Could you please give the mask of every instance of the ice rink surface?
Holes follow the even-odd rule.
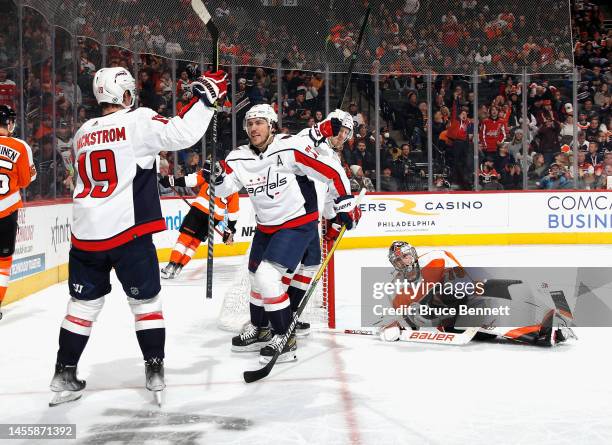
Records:
[[[65,281],[7,307],[0,325],[2,352],[0,359],[0,401],[3,423],[76,423],[77,443],[88,444],[403,444],[609,444],[612,436],[612,382],[610,378],[610,328],[577,328],[578,342],[548,349],[514,344],[472,342],[465,346],[451,346],[381,342],[375,338],[318,332],[299,342],[298,362],[278,365],[268,379],[248,385],[243,382],[242,371],[259,367],[256,355],[230,353],[231,334],[217,329],[215,323],[225,291],[235,280],[244,261],[240,258],[224,258],[215,263],[215,292],[213,300],[204,300],[204,261],[192,261],[184,271],[180,281],[163,287],[162,293],[167,332],[166,355],[166,401],[161,409],[153,404],[151,394],[144,389],[144,367],[133,329],[134,320],[116,279],[80,364],[78,375],[88,381],[82,400],[49,409],[51,394],[48,388],[55,360],[58,332],[68,299]],[[612,246],[487,246],[449,248],[465,266],[572,265],[612,266]],[[387,266],[385,249],[339,251],[336,258],[337,318],[339,327],[357,328],[360,300],[358,274],[361,266]]]

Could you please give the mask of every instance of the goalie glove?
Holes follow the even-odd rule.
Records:
[[[203,76],[198,77],[196,81],[192,82],[191,87],[192,94],[200,99],[209,107],[213,107],[217,102],[219,100],[223,99],[227,93],[227,75],[223,70],[219,70],[215,72],[206,71]]]
[[[317,146],[324,142],[329,138],[338,135],[342,126],[342,121],[335,117],[330,118],[332,119],[327,119],[321,122],[316,124],[310,129],[309,134],[315,145]]]

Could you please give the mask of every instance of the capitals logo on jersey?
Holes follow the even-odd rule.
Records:
[[[254,182],[246,187],[248,194],[254,197],[259,194],[264,193],[271,199],[280,194],[279,188],[287,184],[287,177],[278,173],[270,175],[271,169],[269,168],[265,178],[258,177],[257,179],[248,182]]]

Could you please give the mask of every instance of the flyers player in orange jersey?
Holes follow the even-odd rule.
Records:
[[[544,294],[535,294],[529,285],[519,280],[494,278],[476,279],[465,269],[451,252],[444,250],[432,250],[419,256],[413,246],[403,241],[394,241],[389,249],[388,258],[395,270],[394,280],[409,284],[399,288],[392,300],[393,309],[400,310],[401,316],[392,322],[387,322],[380,332],[381,340],[390,341],[407,338],[401,335],[402,330],[434,329],[455,332],[469,326],[481,327],[475,339],[499,338],[537,345],[552,346],[575,336],[570,327],[572,317],[568,307],[552,299],[547,301]],[[469,313],[469,309],[494,309],[507,307],[507,313],[500,316],[475,316]]]
[[[189,211],[179,229],[180,235],[172,251],[169,264],[160,271],[163,279],[174,279],[179,275],[182,269],[192,258],[200,244],[207,239],[209,220],[209,203],[208,184],[210,176],[210,161],[206,161],[203,170],[177,179],[172,176],[162,176],[159,181],[163,187],[195,187],[200,186],[200,190]],[[235,227],[238,218],[239,202],[238,193],[234,193],[224,199],[215,196],[215,226],[224,220],[224,214],[227,210],[228,218],[227,226],[223,232],[223,242],[228,245],[233,243],[233,236],[236,231]]]
[[[16,239],[18,210],[22,205],[20,189],[27,187],[36,177],[36,171],[33,161],[32,151],[29,145],[24,141],[11,136],[15,127],[16,114],[8,105],[0,105],[0,307],[7,291]],[[0,311],[0,320],[3,315]]]
[[[405,241],[394,241],[389,249],[388,257],[396,272],[394,280],[405,280],[409,283],[415,283],[419,286],[402,288],[393,298],[392,304],[395,309],[405,307],[411,309],[404,319],[410,328],[415,329],[426,326],[449,325],[444,321],[451,317],[438,317],[423,315],[426,311],[419,310],[421,306],[426,305],[430,307],[440,307],[452,305],[457,301],[454,295],[443,293],[443,286],[433,287],[437,283],[443,285],[447,283],[454,283],[469,280],[464,269],[452,253],[442,250],[434,250],[418,256],[415,248]]]

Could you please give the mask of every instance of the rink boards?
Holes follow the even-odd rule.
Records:
[[[521,192],[437,193],[372,193],[367,195],[362,206],[363,216],[357,229],[347,232],[339,249],[387,247],[393,240],[406,240],[417,246],[552,244],[612,244],[612,193],[605,191]],[[70,235],[71,203],[29,206],[19,211],[20,230],[18,236],[10,286],[5,301],[10,303],[67,278],[67,263]],[[167,261],[172,247],[176,241],[180,224],[190,209],[185,202],[178,198],[162,199],[162,208],[168,230],[154,236],[160,261]],[[244,255],[255,231],[256,223],[249,199],[243,195],[240,199],[240,214],[234,246],[224,246],[218,234],[215,239],[215,256]],[[206,247],[201,245],[194,258],[205,258]]]

